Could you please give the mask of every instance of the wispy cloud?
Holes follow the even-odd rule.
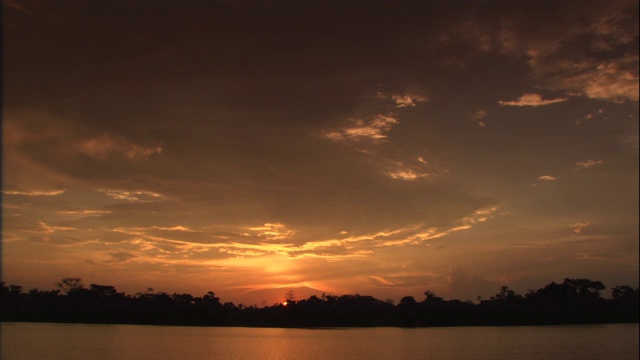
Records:
[[[532,71],[533,78],[540,87],[555,91],[563,91],[572,96],[583,96],[588,98],[615,102],[630,101],[638,102],[638,58],[637,51],[632,51],[634,39],[638,37],[637,7],[633,2],[617,2],[611,6],[594,8],[598,2],[590,4],[579,10],[573,10],[565,15],[564,24],[532,34],[523,30],[527,28],[523,23],[532,26],[531,19],[521,17],[501,18],[502,28],[496,38],[502,45],[501,51],[506,54],[519,54],[529,57],[528,64]],[[602,54],[609,59],[604,61]]]
[[[586,227],[590,225],[590,223],[588,222],[579,222],[577,223],[571,225],[571,226],[573,233],[577,234],[581,234],[582,230]]]
[[[386,242],[385,245],[391,245],[414,244],[447,236],[457,232],[471,229],[476,225],[494,217],[494,213],[499,209],[496,205],[491,207],[483,208],[476,211],[472,214],[465,217],[456,224],[450,227],[443,229],[432,227],[418,232],[402,240],[394,242]]]
[[[615,102],[630,101],[637,102],[639,94],[638,57],[630,55],[622,58],[600,63],[588,62],[573,63],[564,65],[570,67],[564,76],[557,75],[558,79],[554,83],[554,88],[578,92],[591,99],[606,100]]]
[[[586,161],[581,161],[576,163],[576,169],[586,169],[590,168],[594,166],[603,164],[603,161],[601,160],[584,160]]]
[[[412,91],[407,91],[407,92],[396,94],[387,94],[383,92],[379,92],[376,94],[376,98],[384,100],[389,99],[393,102],[396,108],[415,107],[419,103],[428,101],[427,97],[418,92]]]
[[[202,252],[212,255],[210,250],[217,250],[218,254],[246,257],[260,257],[270,255],[281,255],[291,259],[314,258],[332,262],[371,256],[380,248],[414,245],[450,235],[457,232],[467,230],[493,217],[499,207],[488,207],[477,210],[472,214],[465,217],[455,224],[447,228],[412,226],[404,228],[385,230],[359,235],[348,235],[342,232],[340,237],[300,242],[296,237],[297,232],[280,223],[267,223],[260,226],[245,228],[248,232],[238,232],[231,236],[220,237],[210,232],[201,231],[191,236],[184,235],[186,227],[179,226],[173,227],[121,227],[112,230],[130,237],[125,243],[132,244],[140,257],[167,257],[167,261],[179,258],[187,259]],[[170,238],[163,235],[162,231],[180,232],[185,236],[176,234]],[[272,240],[286,240],[286,242],[272,242]],[[260,241],[261,238],[269,241]]]
[[[74,211],[58,211],[58,213],[68,215],[104,215],[109,214],[112,212],[108,210],[76,210]]]
[[[535,107],[547,105],[564,102],[568,100],[567,98],[543,99],[540,94],[532,93],[526,93],[514,101],[498,101],[499,104],[503,106],[528,106]]]
[[[489,206],[475,211],[474,213],[462,219],[462,223],[466,225],[473,225],[484,222],[488,220],[493,218],[495,213],[501,207],[497,206]]]
[[[89,138],[81,139],[77,141],[77,151],[82,154],[100,160],[104,160],[113,155],[121,156],[131,160],[140,160],[145,159],[151,155],[162,153],[162,147],[159,146],[147,147],[135,144],[129,141],[106,134],[100,136]]]
[[[418,156],[405,160],[400,161],[395,159],[398,155],[387,159],[385,156],[377,155],[371,159],[374,162],[380,167],[383,174],[395,180],[408,181],[414,181],[430,177],[448,173],[448,171],[437,161],[423,151],[423,155]]]
[[[406,229],[400,232],[410,233],[393,239],[390,239],[380,243],[379,246],[396,246],[418,244],[425,241],[432,240],[444,237],[460,231],[468,230],[472,228],[476,225],[484,222],[495,217],[494,215],[499,208],[498,206],[490,206],[477,210],[473,213],[461,219],[455,224],[450,227],[442,229],[435,227],[423,228],[419,227]]]
[[[540,181],[553,181],[557,180],[557,178],[553,176],[549,175],[545,175],[537,178]]]
[[[381,285],[388,286],[393,286],[398,284],[398,282],[393,280],[386,279],[380,276],[370,276],[368,277],[374,280]]]
[[[64,188],[63,190],[41,191],[27,191],[7,190],[3,190],[2,193],[8,195],[34,196],[57,196],[62,194],[66,191]]]
[[[576,121],[575,125],[577,126],[583,123],[584,121],[589,120],[603,113],[604,113],[604,109],[598,109],[598,111],[597,112],[588,114],[581,118]]]
[[[351,126],[327,132],[323,135],[333,141],[356,141],[365,139],[377,141],[383,140],[387,137],[386,133],[390,131],[399,121],[392,116],[380,114],[369,120],[359,119],[353,121],[353,126]]]
[[[392,95],[391,98],[395,103],[397,108],[410,107],[415,107],[418,102],[426,102],[427,98],[421,95],[415,94],[404,94],[400,95]]]
[[[111,262],[126,262],[133,259],[138,257],[137,255],[127,252],[122,251],[118,252],[112,252],[107,254],[111,257]]]
[[[40,221],[39,223],[38,221],[39,227],[42,231],[43,232],[48,234],[52,233],[56,231],[67,231],[76,230],[76,229],[72,227],[60,226],[55,226],[49,225],[44,222]]]
[[[112,189],[101,189],[97,191],[103,193],[112,198],[118,200],[136,201],[145,202],[159,201],[164,199],[164,195],[150,191],[142,190],[133,191]]]
[[[175,225],[177,226],[169,227],[155,227],[157,226],[152,227],[152,228],[165,231],[170,231],[189,232],[197,232],[197,230],[194,230],[190,229],[187,227],[179,225]]]
[[[262,237],[268,240],[281,240],[289,237],[295,234],[295,232],[287,228],[284,224],[278,223],[266,223],[261,226],[247,228],[250,230],[257,233],[257,237]]]
[[[484,127],[486,126],[486,123],[483,121],[488,115],[487,111],[480,109],[482,110],[478,110],[473,114],[472,118],[479,126]]]
[[[394,179],[398,179],[410,181],[415,180],[419,178],[425,177],[429,175],[428,173],[418,173],[411,169],[398,169],[400,170],[391,171],[387,173],[387,175]]]
[[[140,145],[114,133],[105,132],[97,134],[79,130],[71,126],[68,120],[64,120],[44,112],[30,111],[32,112],[12,112],[6,115],[3,124],[3,131],[9,134],[2,139],[14,147],[27,145],[38,146],[48,149],[50,153],[69,156],[82,155],[98,160],[106,160],[113,157],[119,157],[131,160],[143,160],[154,154],[161,154],[163,149],[160,145],[148,146]]]
[[[411,181],[426,177],[430,175],[430,170],[428,167],[427,161],[422,157],[417,157],[417,163],[411,164],[404,163],[399,161],[393,161],[389,160],[387,166],[388,170],[384,173],[388,176],[394,179],[399,180]]]

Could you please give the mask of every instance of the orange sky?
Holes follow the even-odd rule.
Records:
[[[292,288],[299,299],[314,294],[360,294],[397,300],[408,294],[421,300],[428,289],[446,298],[473,299],[494,295],[505,283],[520,293],[569,277],[588,277],[608,284],[638,286],[638,1],[537,1],[419,2],[407,1],[331,2],[323,1],[87,2],[3,1],[2,281],[30,288],[52,289],[61,277],[82,277],[84,284],[107,284],[132,294],[148,289],[202,295],[211,290],[224,301],[248,304],[273,304]]]

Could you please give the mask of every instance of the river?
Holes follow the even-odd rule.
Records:
[[[193,360],[206,359],[226,360],[265,359],[309,360],[324,359],[348,360],[405,359],[439,359],[461,360],[506,359],[513,360],[568,359],[593,360],[612,359],[639,359],[639,324],[579,325],[563,326],[397,328],[282,329],[278,328],[204,327],[179,327],[157,326],[20,323],[1,323],[1,359],[6,360],[91,360],[114,359],[122,360],[165,359]]]

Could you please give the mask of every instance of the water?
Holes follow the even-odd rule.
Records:
[[[36,359],[40,360],[113,359],[123,360],[162,359],[210,359],[223,360],[242,359],[297,360],[334,359],[338,360],[363,359],[369,360],[384,359],[472,359],[476,360],[491,359],[582,359],[639,359],[639,324],[521,327],[462,327],[406,329],[398,328],[302,329],[186,327],[115,325],[53,324],[2,323],[1,360]]]

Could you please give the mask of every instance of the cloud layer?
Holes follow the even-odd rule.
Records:
[[[348,2],[169,2],[152,6],[146,2],[54,5],[49,3],[9,1],[5,7],[3,77],[3,281],[47,289],[62,277],[80,276],[94,283],[108,283],[133,293],[152,287],[161,291],[198,293],[213,290],[226,301],[260,303],[262,294],[284,293],[288,287],[326,293],[357,293],[396,299],[434,289],[439,295],[473,300],[492,295],[505,283],[521,291],[568,277],[591,277],[609,284],[638,283],[638,3],[628,1],[474,2],[461,7],[445,2],[379,1],[364,7]]]

